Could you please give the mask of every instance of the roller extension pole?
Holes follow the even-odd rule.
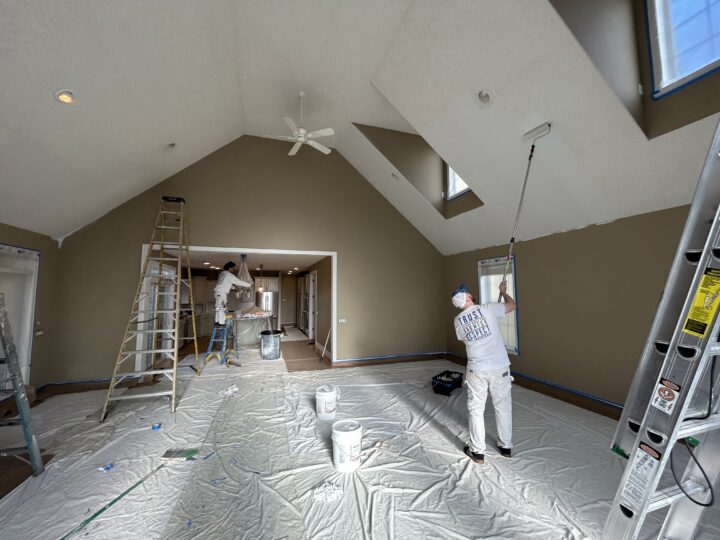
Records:
[[[541,125],[523,135],[523,140],[532,140],[532,143],[529,155],[519,203],[509,247],[507,259],[502,278],[501,283],[505,281],[514,249],[515,237],[521,213],[532,161],[534,154],[536,141],[541,138],[549,134],[551,129],[551,124],[548,122]],[[502,301],[502,293],[498,297],[498,302]]]

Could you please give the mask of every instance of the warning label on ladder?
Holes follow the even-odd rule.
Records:
[[[704,338],[714,318],[720,303],[720,269],[714,269],[708,268],[705,271],[700,285],[694,297],[692,305],[686,321],[683,328],[683,332],[697,337]]]
[[[623,497],[630,505],[636,509],[642,508],[643,503],[643,499],[648,491],[649,484],[654,476],[660,464],[660,460],[661,454],[648,445],[641,442],[637,450],[633,460],[630,474],[624,487],[622,493]]]
[[[670,415],[675,407],[679,393],[680,386],[667,379],[661,379],[657,387],[651,403],[652,406]]]

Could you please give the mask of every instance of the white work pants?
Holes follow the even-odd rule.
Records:
[[[227,295],[217,294],[215,296],[215,323],[217,324],[224,325],[226,320],[227,300]]]
[[[469,429],[470,433],[470,450],[475,453],[485,454],[485,438],[484,412],[487,396],[489,390],[494,408],[498,435],[497,444],[504,448],[512,448],[512,413],[510,368],[506,367],[498,370],[484,371],[467,370],[466,381],[468,396]]]

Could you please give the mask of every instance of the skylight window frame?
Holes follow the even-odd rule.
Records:
[[[666,83],[663,82],[663,59],[667,63],[673,61],[673,35],[670,21],[668,0],[645,0],[646,25],[650,58],[651,79],[653,87],[651,97],[655,100],[665,97],[687,86],[700,79],[720,70],[720,57],[700,68],[683,76],[670,80]]]

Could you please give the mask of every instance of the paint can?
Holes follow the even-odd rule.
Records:
[[[316,389],[316,412],[318,420],[334,420],[337,409],[337,405],[340,395],[339,388],[335,385],[324,385]]]
[[[362,425],[357,420],[342,420],[334,423],[332,427],[333,451],[333,464],[337,471],[342,472],[352,472],[359,468],[362,443]]]

